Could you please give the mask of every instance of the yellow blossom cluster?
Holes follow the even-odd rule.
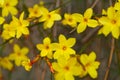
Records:
[[[68,13],[60,14],[60,8],[52,10],[47,9],[43,3],[32,5],[34,6],[27,9],[28,13],[27,14],[24,10],[19,12],[18,8],[17,7],[20,0],[0,0],[0,8],[1,12],[0,17],[0,32],[1,32],[0,36],[3,40],[3,45],[10,41],[8,40],[14,39],[18,40],[22,39],[22,36],[26,36],[31,35],[31,29],[34,25],[38,24],[37,28],[38,27],[40,27],[39,24],[42,24],[43,28],[41,31],[44,30],[51,29],[52,32],[53,27],[58,27],[54,25],[56,21],[60,22],[61,26],[65,26],[67,25],[75,29],[77,34],[84,32],[87,28],[88,27],[93,29],[100,26],[102,27],[98,30],[98,35],[103,34],[107,37],[110,33],[115,39],[119,39],[120,33],[120,0],[117,1],[114,5],[107,8],[107,10],[103,10],[99,17],[95,14],[93,8],[87,8],[82,15],[82,13],[71,13],[73,14]],[[30,71],[32,67],[32,65],[38,61],[38,60],[42,59],[46,60],[47,63],[50,69],[50,70],[54,75],[55,80],[75,80],[75,76],[82,78],[86,76],[87,74],[91,75],[89,76],[94,79],[98,77],[98,73],[97,71],[99,67],[100,63],[99,61],[96,61],[96,53],[93,51],[88,54],[84,53],[77,53],[77,52],[73,47],[76,45],[77,39],[72,37],[68,38],[63,34],[59,34],[58,39],[55,35],[55,38],[58,40],[54,41],[51,37],[44,37],[44,38],[41,43],[38,43],[32,46],[37,50],[35,52],[39,51],[39,52],[35,57],[33,60],[28,57],[29,49],[28,47],[19,48],[21,47],[18,44],[12,43],[13,47],[13,52],[8,55],[9,56],[1,57],[0,55],[0,67],[10,70],[14,69],[14,65],[24,67],[26,71]],[[7,18],[11,18],[8,21]]]
[[[43,44],[37,44],[36,46],[39,51],[40,49],[40,56],[43,57],[47,57],[51,59],[53,58],[54,59],[58,61],[56,63],[56,61],[51,64],[53,65],[51,65],[54,71],[55,75],[55,80],[74,80],[74,76],[78,76],[83,77],[88,74],[93,78],[97,78],[97,73],[96,68],[97,70],[100,64],[100,62],[96,61],[95,62],[96,57],[95,52],[91,52],[90,55],[83,54],[81,55],[77,55],[75,50],[72,48],[75,44],[76,43],[76,39],[74,38],[68,38],[67,40],[65,36],[61,34],[60,36],[59,34],[59,43],[51,43],[51,42],[50,38],[46,37],[43,41]]]

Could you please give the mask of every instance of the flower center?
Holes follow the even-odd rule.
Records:
[[[74,20],[71,18],[69,18],[68,21],[71,22]]]
[[[35,9],[34,14],[38,14],[38,13]]]
[[[68,68],[70,67],[66,66],[63,68],[68,71],[70,69]]]
[[[62,49],[65,50],[68,48],[65,46],[63,46]]]
[[[11,5],[8,3],[7,2],[5,6],[8,7]]]
[[[49,20],[51,17],[51,15],[49,14],[47,16]]]
[[[88,19],[86,18],[84,18],[84,22],[88,22]]]
[[[49,47],[47,44],[45,47],[48,51]]]
[[[111,22],[112,24],[116,24],[117,21],[116,20],[112,20]]]

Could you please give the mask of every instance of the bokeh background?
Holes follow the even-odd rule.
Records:
[[[96,29],[86,28],[88,29],[84,32],[80,34],[77,34],[75,30],[71,33],[70,33],[72,30],[73,29],[68,26],[63,26],[60,22],[56,22],[54,26],[56,26],[58,27],[54,30],[53,31],[49,30],[45,30],[43,29],[41,24],[35,25],[34,27],[30,28],[30,35],[27,39],[23,37],[18,40],[14,39],[13,45],[15,43],[17,43],[21,46],[27,46],[30,50],[29,55],[30,59],[32,59],[37,55],[32,53],[38,53],[35,47],[36,44],[38,43],[42,43],[43,38],[47,36],[49,36],[53,38],[55,41],[59,34],[63,34],[67,37],[75,37],[77,40],[77,42],[74,48],[78,54],[83,53],[89,53],[92,51],[96,52],[97,58],[97,60],[101,63],[99,68],[98,71],[98,78],[94,80],[101,80],[105,79],[104,78],[108,63],[109,56],[111,48],[111,35],[109,35],[106,37],[103,35],[98,35],[97,33],[100,27],[94,28]],[[44,60],[41,60],[39,61],[33,65],[33,67],[30,72],[25,71],[23,67],[17,67],[15,66],[13,70],[9,72],[9,71],[2,69],[3,76],[3,80],[54,80],[53,76],[50,71],[48,67],[48,66]],[[61,15],[63,16],[64,13],[76,13],[74,12],[80,13],[84,13],[85,10],[89,7],[91,7],[96,0],[46,0],[42,0],[47,8],[51,11],[52,10],[59,7],[61,8]],[[115,48],[113,56],[111,65],[109,69],[110,69],[108,80],[120,80],[120,39],[116,40],[115,41]],[[94,7],[94,14],[98,15],[101,14],[102,10],[103,9],[107,9],[110,5],[110,1],[112,1],[113,5],[116,0],[97,0],[98,1],[96,5]],[[19,0],[19,3],[17,7],[18,8],[20,12],[24,11],[28,12],[27,11],[26,9],[29,7],[33,7],[34,4],[39,4],[41,0]],[[13,51],[13,46],[12,44],[6,43],[4,46],[0,47],[0,52],[1,56],[6,56]],[[88,76],[85,77],[81,79],[80,78],[76,78],[76,80],[93,80],[93,79]],[[0,43],[4,42],[3,41],[0,37]],[[49,35],[52,34],[54,35]]]

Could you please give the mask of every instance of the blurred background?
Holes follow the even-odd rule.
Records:
[[[98,71],[98,78],[94,80],[101,80],[105,79],[104,78],[108,63],[110,51],[111,49],[111,35],[109,35],[106,37],[103,35],[98,35],[97,33],[100,27],[94,28],[96,29],[86,28],[88,29],[84,32],[80,34],[76,33],[76,31],[71,32],[72,30],[72,28],[68,26],[63,26],[60,22],[56,22],[54,26],[57,26],[57,28],[52,31],[48,29],[49,30],[45,30],[43,29],[41,24],[38,25],[34,25],[37,27],[34,27],[30,28],[30,34],[28,38],[23,37],[18,40],[14,39],[13,45],[14,43],[18,43],[21,47],[23,46],[27,46],[30,50],[28,56],[32,59],[37,55],[32,53],[38,53],[35,47],[37,43],[42,43],[43,38],[47,36],[49,36],[53,38],[55,41],[59,34],[64,34],[67,38],[70,37],[75,37],[77,40],[77,42],[73,48],[75,49],[78,54],[83,53],[89,53],[92,51],[96,52],[97,58],[97,60],[101,63],[99,68]],[[107,9],[110,5],[110,3],[115,4],[113,3],[117,0],[19,0],[19,3],[17,7],[18,8],[20,12],[25,11],[29,7],[33,7],[34,4],[38,4],[41,2],[39,1],[43,1],[46,7],[51,11],[55,9],[60,7],[61,9],[60,13],[61,13],[62,17],[64,13],[75,13],[75,12],[83,14],[86,9],[90,7],[95,3],[93,2],[97,2],[93,9],[94,9],[94,14],[99,15],[101,14],[102,10],[103,9]],[[54,80],[52,75],[48,67],[48,66],[44,60],[41,60],[39,61],[33,65],[33,67],[30,72],[25,71],[23,67],[16,67],[16,65],[12,71],[7,71],[9,70],[2,69],[3,76],[3,80]],[[116,40],[115,41],[115,48],[113,56],[111,65],[109,69],[110,69],[108,80],[120,80],[120,39]],[[0,47],[0,52],[2,56],[7,56],[9,53],[13,52],[13,46],[12,44],[6,43],[4,46]],[[76,80],[93,80],[93,79],[88,76],[81,79],[80,78],[76,78]],[[0,39],[0,43],[4,42],[2,41],[4,40]]]

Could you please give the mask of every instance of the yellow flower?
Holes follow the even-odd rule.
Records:
[[[77,28],[77,33],[79,33],[83,32],[86,28],[87,26],[93,28],[97,27],[98,26],[98,22],[96,20],[92,19],[91,19],[93,12],[92,8],[88,8],[85,12],[83,17],[81,14],[81,18],[80,21],[79,19],[80,23]]]
[[[0,0],[0,7],[3,6],[5,0]]]
[[[8,16],[9,13],[13,14],[11,15],[16,15],[18,12],[16,8],[15,9],[16,4],[17,6],[18,0],[10,0],[12,1],[8,0],[4,0],[4,2],[2,6],[2,16]]]
[[[11,38],[14,37],[15,37],[15,28],[16,27],[12,26],[11,22],[10,24],[4,24],[3,27],[3,31],[1,37],[2,35],[2,38],[6,40]]]
[[[72,27],[76,27],[77,25],[77,21],[78,23],[80,16],[81,18],[81,15],[77,13],[71,14],[65,13],[64,16],[65,19],[61,22],[65,25],[70,25]]]
[[[76,53],[74,49],[70,48],[73,46],[74,46],[74,45],[76,41],[76,39],[74,38],[70,38],[67,40],[64,35],[61,34],[59,37],[59,43],[53,43],[54,47],[55,51],[56,50],[54,54],[54,58],[57,59],[60,57],[58,56],[64,55],[66,59],[70,58],[70,54],[71,55]]]
[[[76,65],[77,63],[77,61],[75,57],[72,58],[72,57],[66,60],[66,58],[62,56],[62,57],[59,58],[57,62],[53,62],[52,65],[53,69],[56,71],[55,74],[55,80],[74,80],[74,76],[77,76],[82,73],[81,72],[82,67]]]
[[[32,65],[29,58],[26,59],[21,62],[21,63],[23,67],[24,67],[26,71],[30,71],[32,67]]]
[[[50,28],[54,25],[54,21],[56,21],[61,20],[61,16],[56,12],[56,10],[50,12],[46,9],[45,11],[44,9],[44,13],[39,20],[39,22],[44,22],[44,29]]]
[[[3,17],[0,17],[0,24],[2,24],[5,20]]]
[[[30,14],[29,13],[29,18],[31,18],[40,17],[42,13],[41,10],[40,6],[38,6],[37,4],[32,7],[34,8],[30,8],[28,9]]]
[[[41,57],[43,57],[47,56],[48,58],[52,58],[52,55],[53,51],[52,53],[53,49],[53,44],[52,46],[51,41],[49,37],[47,37],[43,40],[43,44],[38,44],[36,45],[37,49],[41,51],[40,54]]]
[[[116,10],[120,10],[120,0],[117,0],[119,1],[115,3],[114,7]]]
[[[120,29],[119,31],[120,25],[120,12],[118,11],[114,11],[116,10],[112,7],[109,7],[107,11],[107,16],[102,16],[99,20],[99,21],[103,26],[100,30],[100,32],[104,34],[106,36],[110,33],[112,33],[112,36],[117,39],[118,39],[118,38],[120,34]]]
[[[14,16],[12,17],[13,21],[11,22],[12,26],[16,27],[16,38],[19,38],[23,35],[21,34],[28,35],[29,35],[29,31],[28,27],[29,25],[29,21],[23,19],[24,17],[24,13],[25,12],[21,13],[20,18],[18,19],[15,17]]]
[[[97,78],[98,74],[96,70],[96,68],[97,70],[100,64],[98,61],[95,61],[96,57],[96,56],[95,52],[91,52],[89,55],[89,56],[85,54],[83,54],[80,56],[80,60],[85,70],[85,72],[86,70],[88,74],[93,78]]]
[[[14,47],[14,52],[9,55],[9,59],[15,61],[15,64],[18,66],[20,66],[22,61],[26,60],[28,57],[25,55],[27,55],[29,50],[28,49],[27,47],[22,47],[24,48],[20,49],[19,45],[15,44]]]
[[[13,65],[10,61],[8,57],[1,58],[0,56],[0,66],[1,66],[6,69],[11,70],[12,70],[13,66]]]

